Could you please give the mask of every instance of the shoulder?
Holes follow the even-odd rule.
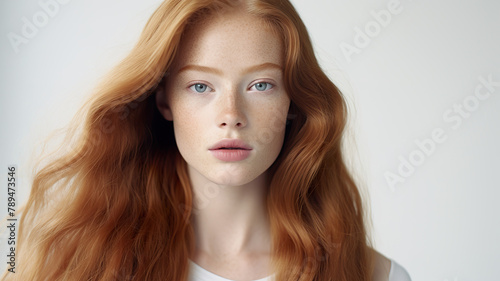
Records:
[[[391,260],[387,258],[375,250],[371,250],[373,251],[374,265],[374,269],[372,277],[372,281],[386,281],[388,280],[391,268]]]
[[[406,269],[393,260],[386,257],[381,254],[375,250],[373,250],[374,258],[374,271],[372,277],[372,281],[412,281]]]

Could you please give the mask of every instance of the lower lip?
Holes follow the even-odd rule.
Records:
[[[236,161],[240,161],[245,159],[250,156],[251,150],[237,149],[218,149],[216,150],[210,150],[213,156],[214,156],[220,160],[225,161],[231,162]]]

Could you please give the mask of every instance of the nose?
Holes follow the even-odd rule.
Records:
[[[241,95],[236,89],[232,89],[224,92],[219,97],[219,103],[215,106],[217,106],[218,113],[216,122],[218,127],[223,128],[244,128],[247,124],[247,119],[245,115],[245,104],[244,99]]]

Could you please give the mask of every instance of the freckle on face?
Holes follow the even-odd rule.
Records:
[[[179,48],[166,84],[167,102],[171,111],[176,141],[182,157],[186,160],[191,178],[227,185],[240,185],[250,182],[263,174],[276,159],[283,145],[286,117],[290,103],[290,99],[284,89],[281,71],[271,67],[252,72],[244,72],[251,67],[264,64],[274,64],[282,68],[283,54],[283,46],[276,34],[259,18],[239,11],[232,11],[218,17],[211,18],[188,29]],[[237,138],[244,141],[253,148],[248,158],[234,162],[225,162],[214,157],[208,149],[223,138]],[[217,70],[216,73],[196,70],[178,71],[188,65],[202,66]],[[211,91],[199,93],[189,87],[194,83],[204,83]],[[253,85],[258,82],[268,82],[274,86],[265,91],[257,91]]]

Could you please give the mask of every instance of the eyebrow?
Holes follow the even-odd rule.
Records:
[[[178,73],[180,73],[184,71],[191,70],[210,73],[222,76],[223,74],[222,70],[215,68],[205,66],[195,65],[187,65],[179,69]],[[258,71],[271,68],[277,69],[281,71],[282,71],[282,67],[278,65],[273,63],[268,62],[261,64],[252,66],[247,68],[242,71],[242,73],[249,73]]]

